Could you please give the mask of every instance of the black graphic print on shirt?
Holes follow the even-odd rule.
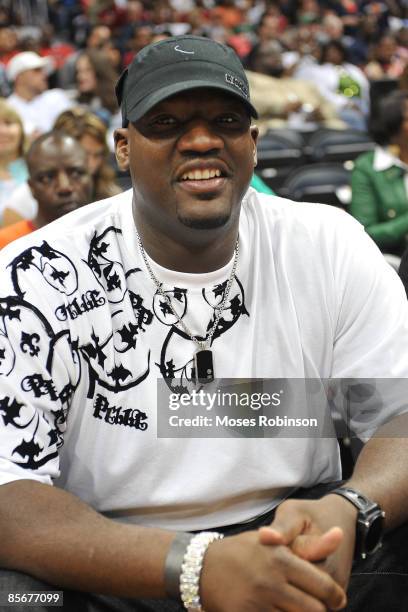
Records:
[[[153,309],[156,317],[165,325],[170,328],[164,340],[158,365],[161,374],[172,392],[183,393],[189,393],[195,386],[195,378],[193,374],[193,358],[177,363],[172,354],[172,345],[181,341],[186,341],[186,349],[185,354],[189,354],[191,339],[180,326],[176,317],[169,306],[167,301],[160,294],[155,293]],[[236,276],[230,290],[230,295],[212,337],[210,345],[212,346],[215,340],[233,326],[241,315],[248,315],[245,305],[244,290]],[[202,300],[211,307],[212,313],[205,329],[205,334],[196,336],[199,341],[205,341],[214,324],[217,313],[217,309],[223,302],[227,285],[227,280],[223,284],[217,285],[209,292],[202,289]],[[178,314],[182,320],[188,311],[188,293],[185,289],[176,288],[172,291],[167,292]]]
[[[126,268],[122,254],[124,248],[121,229],[111,226],[90,237],[88,244],[80,253],[67,248],[64,253],[59,245],[44,241],[23,251],[8,264],[6,271],[9,276],[7,297],[0,297],[0,429],[7,429],[8,435],[4,437],[9,446],[4,455],[19,467],[54,474],[58,468],[55,460],[64,438],[69,410],[73,404],[87,410],[83,417],[91,420],[95,427],[123,428],[136,434],[149,430],[149,408],[126,400],[128,390],[135,389],[147,379],[154,385],[158,376],[165,377],[170,390],[186,392],[192,391],[192,341],[177,323],[177,319],[162,296],[156,292],[154,286],[142,267],[137,266]],[[245,306],[244,288],[235,276],[228,299],[211,341],[212,346],[244,315],[249,316]],[[202,334],[197,336],[201,341],[206,339],[225,295],[225,282],[203,291],[199,297],[207,314],[202,323]],[[168,293],[180,317],[187,319],[192,308],[190,292],[183,287],[173,287]],[[156,341],[154,348],[150,340],[153,334]],[[159,351],[156,338],[161,338]]]
[[[73,390],[79,379],[79,375],[71,382],[67,381],[60,386],[52,377],[52,356],[53,344],[59,340],[59,350],[64,354],[63,345],[64,341],[56,337],[47,319],[43,317],[39,309],[16,296],[0,299],[0,414],[3,426],[19,433],[10,437],[13,441],[10,451],[13,460],[20,468],[37,469],[57,456],[57,449],[62,443],[62,436],[65,429],[66,415]],[[47,406],[47,415],[40,405],[42,400]]]

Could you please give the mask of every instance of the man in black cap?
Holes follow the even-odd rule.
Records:
[[[44,589],[64,591],[66,609],[109,610],[197,610],[239,612],[266,610],[315,611],[344,608],[354,554],[357,560],[351,583],[350,610],[390,610],[390,588],[404,609],[408,595],[397,583],[403,573],[404,525],[383,539],[393,549],[394,566],[381,559],[382,581],[371,582],[384,529],[393,529],[406,521],[407,442],[396,435],[406,427],[405,398],[382,390],[383,408],[375,385],[332,386],[329,395],[366,443],[348,486],[340,486],[341,470],[336,438],[317,405],[315,386],[313,402],[296,402],[298,392],[304,398],[305,380],[406,377],[407,307],[402,286],[362,229],[349,215],[329,207],[293,203],[247,190],[256,160],[257,132],[245,74],[232,49],[206,39],[183,35],[144,48],[117,83],[124,124],[116,133],[117,158],[124,169],[130,168],[134,189],[77,211],[5,248],[0,255],[0,567],[0,601],[23,607],[29,593]],[[294,382],[287,386],[284,379],[300,379],[300,391]],[[52,602],[61,604],[59,593],[49,594]],[[279,381],[272,394],[270,379]],[[375,395],[374,408],[365,400]]]

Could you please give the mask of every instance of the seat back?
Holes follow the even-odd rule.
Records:
[[[341,195],[346,189],[350,189],[351,172],[340,163],[315,163],[302,166],[292,171],[286,179],[281,187],[278,191],[279,195],[298,201],[322,203],[333,205],[344,208],[346,207],[346,199]]]
[[[276,191],[290,172],[294,168],[306,162],[304,150],[305,143],[302,135],[298,131],[287,129],[275,129],[269,131],[258,140],[258,163],[256,171],[259,176],[264,180],[269,187]]]
[[[323,128],[312,134],[305,148],[305,151],[310,161],[321,162],[344,162],[353,160],[361,154],[374,149],[375,145],[370,136],[367,132],[360,132],[353,130],[336,130]]]

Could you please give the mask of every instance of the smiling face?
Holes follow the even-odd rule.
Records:
[[[158,104],[141,119],[127,129],[118,130],[116,137],[118,162],[124,167],[129,166],[132,177],[135,200],[137,220],[166,235],[182,241],[192,230],[227,228],[238,221],[241,200],[247,189],[252,175],[255,162],[257,129],[251,128],[248,113],[243,103],[233,96],[211,89],[197,89],[178,94]]]

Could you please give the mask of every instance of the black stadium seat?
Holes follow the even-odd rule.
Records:
[[[274,129],[269,131],[258,140],[258,163],[256,172],[273,190],[277,190],[291,170],[305,162],[304,147],[305,144],[302,136],[299,132],[288,129]]]
[[[345,208],[346,204],[346,198],[339,195],[345,191],[348,193],[351,179],[351,172],[340,163],[313,163],[313,164],[302,166],[292,171],[278,191],[279,195],[298,201],[302,201],[323,203]]]
[[[344,162],[353,160],[361,154],[374,149],[375,145],[368,133],[349,129],[343,130],[338,130],[323,128],[312,134],[305,148],[305,151],[310,161],[321,162]]]

